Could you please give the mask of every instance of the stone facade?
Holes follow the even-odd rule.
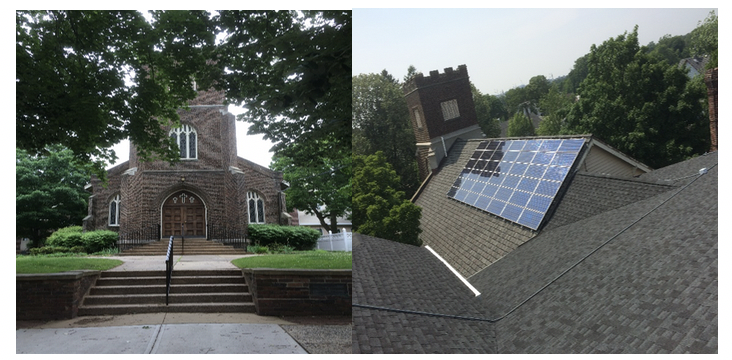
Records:
[[[257,314],[263,316],[304,316],[327,315],[351,315],[352,307],[352,269],[327,270],[307,269],[243,269],[242,271],[251,292],[256,309]]]
[[[437,168],[456,139],[483,138],[478,122],[466,65],[460,65],[456,71],[452,68],[446,68],[442,75],[436,70],[430,72],[429,78],[419,73],[404,84],[402,89],[409,109],[412,126],[416,138],[420,179],[424,180],[431,171]]]
[[[84,220],[84,229],[108,229],[122,233],[147,229],[159,229],[160,237],[180,234],[180,223],[186,223],[186,236],[210,238],[211,227],[224,227],[229,230],[244,231],[249,223],[250,208],[248,194],[255,194],[256,198],[252,204],[253,214],[262,210],[264,223],[287,224],[287,219],[282,217],[286,208],[281,174],[237,156],[236,149],[235,116],[227,111],[223,92],[211,91],[201,91],[196,99],[189,104],[191,110],[179,112],[181,125],[195,134],[186,138],[185,147],[194,144],[175,166],[163,161],[142,162],[138,159],[135,146],[131,143],[129,160],[108,170],[108,183],[106,187],[94,176],[91,181],[88,217]],[[118,195],[120,200],[118,221],[112,221],[115,216],[111,203]]]
[[[69,271],[61,273],[43,274],[16,274],[16,320],[46,320],[71,319],[76,317],[84,296],[100,275],[100,271],[92,270],[82,270],[80,271]]]

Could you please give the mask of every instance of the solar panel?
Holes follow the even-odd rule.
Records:
[[[448,193],[449,197],[532,229],[537,230],[552,202],[583,146],[585,139],[536,139],[534,140],[488,140],[480,143],[453,184]]]

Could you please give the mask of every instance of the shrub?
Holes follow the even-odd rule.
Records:
[[[74,253],[87,253],[86,249],[82,246],[75,246],[71,248],[70,247],[69,252]]]
[[[292,247],[287,245],[276,243],[274,243],[269,245],[269,252],[274,254],[279,253],[290,253],[295,250],[294,247]]]
[[[118,233],[108,230],[98,230],[94,231],[87,232],[82,235],[83,245],[88,253],[93,253],[101,251],[109,248],[114,247],[118,239]]]
[[[82,238],[82,226],[72,226],[57,230],[49,236],[46,242],[47,246],[59,246],[71,248],[77,246],[84,246]]]
[[[31,255],[44,255],[58,253],[66,253],[71,252],[71,249],[67,247],[61,246],[42,246],[44,247],[33,248],[29,250]]]
[[[298,226],[283,226],[267,224],[250,224],[248,228],[249,238],[256,244],[264,246],[268,246],[272,244],[283,244],[298,250],[311,250],[316,246],[320,233],[316,230],[310,228]]]
[[[247,252],[251,253],[260,254],[269,252],[269,250],[267,246],[254,245],[250,245],[248,246],[247,247]]]

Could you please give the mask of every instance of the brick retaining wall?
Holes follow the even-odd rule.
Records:
[[[258,316],[275,316],[351,315],[352,293],[352,270],[267,269],[257,268],[259,269],[241,269],[246,280],[253,298]]]
[[[70,271],[61,273],[41,274],[16,274],[16,320],[54,320],[75,318],[84,296],[100,275],[100,271],[90,270]]]

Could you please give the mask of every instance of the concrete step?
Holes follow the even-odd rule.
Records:
[[[223,303],[203,303],[171,304],[166,306],[164,302],[159,304],[140,304],[134,305],[130,304],[124,305],[102,305],[80,306],[78,316],[120,315],[126,314],[145,313],[175,312],[180,313],[184,312],[191,313],[255,313],[255,307],[253,303],[247,302]]]
[[[106,271],[102,273],[79,307],[79,315],[109,315],[135,313],[168,312],[255,312],[252,297],[240,270],[236,269],[228,270],[185,270],[173,271],[168,306],[166,306],[166,280],[165,271]]]
[[[106,295],[89,295],[84,300],[84,304],[92,306],[95,305],[146,304],[163,304],[167,301],[164,287],[163,292],[159,294]],[[203,293],[193,294],[189,293],[177,294],[170,294],[168,297],[169,304],[202,303],[225,303],[252,302],[252,296],[248,293],[220,293]]]
[[[226,293],[230,292],[241,293],[248,293],[248,285],[243,284],[179,284],[172,286],[170,290],[171,294],[177,294],[214,293]],[[93,287],[90,291],[90,295],[126,295],[149,294],[156,294],[165,293],[165,284],[160,285],[126,286],[107,286]]]
[[[201,238],[188,238],[183,241],[179,239],[174,239],[174,255],[208,255],[231,254],[246,254],[246,249],[242,248],[234,248],[233,245],[226,245],[222,243]],[[155,241],[144,245],[140,245],[123,251],[118,255],[126,256],[133,255],[166,255],[169,242],[167,238],[159,241]]]
[[[166,281],[166,276],[127,277],[100,277],[97,281],[96,286],[128,286],[151,285],[165,285]],[[171,281],[171,285],[186,284],[237,284],[246,283],[242,275],[234,276],[177,276],[173,275]]]

